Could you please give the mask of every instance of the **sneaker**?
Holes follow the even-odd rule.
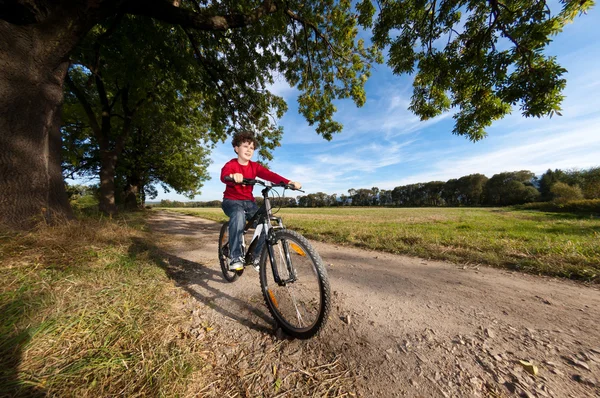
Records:
[[[245,263],[245,266],[250,266],[257,271],[259,271],[259,259],[253,259],[252,257],[248,257]]]
[[[229,268],[230,271],[238,271],[243,270],[244,266],[242,261],[239,259],[235,259],[237,260],[234,260],[230,263]]]

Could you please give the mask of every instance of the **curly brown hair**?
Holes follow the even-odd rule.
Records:
[[[258,145],[258,143],[253,133],[248,131],[242,131],[237,133],[233,136],[232,143],[232,147],[237,147],[246,142],[254,144],[254,148],[257,149]]]

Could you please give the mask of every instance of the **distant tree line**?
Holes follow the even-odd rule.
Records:
[[[219,200],[207,201],[203,202],[199,201],[191,201],[187,202],[170,200],[166,199],[162,199],[159,204],[154,204],[155,206],[162,207],[172,207],[170,208],[179,207],[197,208],[200,207],[221,207],[222,202]]]
[[[399,207],[444,206],[503,206],[516,205],[534,202],[562,202],[585,199],[600,199],[600,167],[583,170],[547,170],[539,179],[533,172],[525,170],[495,174],[490,179],[482,174],[473,174],[446,181],[434,181],[404,185],[388,190],[376,188],[349,189],[347,195],[330,195],[321,192],[298,197],[296,204],[300,207],[357,206],[395,206]]]
[[[571,170],[549,169],[539,178],[533,172],[525,170],[499,173],[489,178],[482,174],[473,174],[446,181],[434,181],[404,185],[388,190],[376,188],[349,189],[347,194],[330,194],[319,192],[293,198],[274,198],[272,202],[274,206],[289,207],[373,206],[414,207],[461,206],[501,206],[518,205],[535,202],[547,202],[564,203],[575,200],[592,199],[600,199],[600,167],[583,170]],[[211,207],[220,206],[221,201],[201,202],[180,202],[163,200],[159,205],[165,207]],[[256,198],[260,204],[263,198]]]

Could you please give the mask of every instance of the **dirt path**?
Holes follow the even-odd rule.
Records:
[[[351,371],[351,395],[365,396],[452,397],[495,396],[564,397],[600,397],[600,289],[567,281],[538,277],[484,267],[473,267],[374,252],[313,242],[327,267],[333,294],[333,309],[326,328],[319,336],[309,341],[289,341],[280,348],[287,357],[289,367],[305,373],[311,363],[302,352],[318,352],[322,362],[333,358]],[[156,213],[151,219],[151,226],[172,264],[171,277],[190,294],[199,310],[210,306],[210,321],[228,338],[236,342],[235,355],[268,339],[277,341],[273,325],[260,293],[258,274],[250,268],[235,284],[226,283],[220,273],[217,256],[218,224],[198,218],[170,213]],[[531,367],[518,361],[528,361],[538,369],[535,376]],[[238,360],[239,372],[247,363]],[[293,363],[294,353],[303,357]]]

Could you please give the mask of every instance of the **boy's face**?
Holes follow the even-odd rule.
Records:
[[[238,155],[238,160],[244,163],[246,163],[251,160],[252,157],[254,152],[254,143],[252,142],[242,142],[240,145],[235,147],[235,151]]]

